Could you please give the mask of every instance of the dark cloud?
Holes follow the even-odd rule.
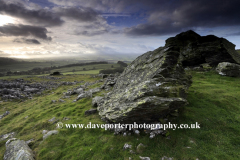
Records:
[[[225,34],[224,37],[233,36],[239,36],[240,34],[239,30],[238,32],[230,33]]]
[[[6,24],[8,25],[0,26],[0,32],[2,36],[32,36],[38,38],[40,38],[46,40],[52,40],[50,39],[52,38],[47,36],[47,32],[48,32],[46,28],[42,27],[33,26],[27,25],[22,25]]]
[[[240,4],[239,0],[222,1],[216,0],[195,0],[197,1],[189,0],[113,0],[70,0],[47,0],[53,3],[57,4],[61,6],[69,6],[71,7],[76,6],[89,7],[93,8],[104,15],[115,13],[127,14],[134,15],[138,15],[138,18],[144,17],[145,19],[147,16],[147,22],[131,27],[124,29],[125,34],[130,35],[162,35],[175,33],[183,31],[190,29],[194,30],[200,27],[205,28],[223,27],[240,25],[240,10],[239,8]]]
[[[98,19],[102,19],[97,12],[90,8],[81,8],[83,7],[78,8],[72,7],[64,8],[60,8],[58,7],[53,9],[55,13],[56,13],[61,16],[66,17],[80,21],[87,22],[97,21]]]
[[[153,9],[149,14],[148,23],[142,24],[125,29],[125,33],[128,35],[163,35],[175,33],[190,29],[195,29],[199,27],[208,28],[234,26],[240,25],[240,9],[239,11],[240,1],[237,0],[225,1],[210,0],[212,1],[202,0],[195,1],[187,0],[180,1],[175,1],[173,6],[168,6],[169,3],[162,4],[162,6],[167,5],[168,7],[158,10]]]
[[[80,32],[76,31],[74,35],[81,35],[90,37],[93,36],[99,35],[110,32],[107,30],[100,30],[98,31],[82,31]]]
[[[13,40],[13,42],[20,43],[33,44],[41,44],[38,40],[34,39],[18,38],[17,38]]]
[[[140,11],[152,10],[154,7],[160,9],[161,9],[161,5],[166,2],[167,2],[167,0],[86,0],[47,0],[50,2],[54,3],[58,5],[65,6],[81,6],[93,8],[97,10],[102,12],[115,13],[122,13],[120,12],[128,13],[132,13]],[[168,0],[168,1],[172,1],[173,0]]]
[[[168,34],[181,32],[193,28],[185,28],[177,27],[173,27],[169,24],[165,23],[167,24],[141,24],[133,27],[125,28],[124,30],[125,34],[134,36],[143,35],[141,36],[148,35],[168,35]]]
[[[31,23],[49,26],[57,26],[63,24],[64,21],[60,19],[59,15],[55,14],[52,12],[46,9],[34,10],[30,10],[26,8],[23,4],[19,3],[6,3],[2,0],[0,0],[0,14],[4,14],[9,15],[15,17],[21,18]]]

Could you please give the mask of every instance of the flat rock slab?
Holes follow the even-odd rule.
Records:
[[[32,151],[29,147],[25,141],[21,140],[13,139],[11,139],[7,141],[6,146],[6,150],[4,154],[4,158],[2,159],[7,160],[34,160],[34,155]]]

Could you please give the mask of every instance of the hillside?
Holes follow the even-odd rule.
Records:
[[[191,71],[193,78],[193,83],[189,90],[188,99],[189,104],[179,111],[179,116],[172,121],[172,123],[181,124],[190,124],[199,122],[201,129],[184,129],[168,130],[169,133],[167,137],[159,135],[152,139],[141,130],[141,135],[133,135],[129,136],[115,135],[110,131],[106,131],[103,129],[58,129],[59,133],[50,137],[43,141],[42,130],[54,130],[57,126],[48,121],[54,117],[66,124],[87,124],[90,122],[97,124],[104,124],[97,113],[89,116],[84,115],[85,111],[91,109],[91,98],[85,98],[80,100],[75,103],[72,102],[78,95],[73,95],[62,102],[52,103],[52,100],[57,100],[63,97],[63,92],[85,83],[86,82],[93,82],[100,78],[92,78],[88,76],[74,75],[76,76],[61,76],[59,80],[54,80],[54,82],[67,81],[72,82],[76,80],[84,82],[74,85],[64,85],[52,90],[45,91],[42,95],[36,96],[32,99],[20,102],[16,101],[0,102],[0,115],[9,110],[10,114],[0,120],[0,127],[1,125],[0,135],[15,132],[18,139],[27,140],[33,139],[29,146],[36,154],[36,159],[109,159],[128,159],[129,156],[133,159],[139,159],[139,156],[147,156],[153,159],[159,159],[164,156],[171,157],[175,159],[239,159],[239,146],[240,140],[239,135],[240,131],[239,126],[240,121],[239,117],[240,111],[239,102],[240,78],[223,77],[213,72],[201,72]],[[0,159],[3,159],[3,155],[5,151],[5,144],[6,140],[0,140]],[[23,79],[33,82],[43,82],[52,80],[31,77]],[[122,149],[125,143],[132,144],[132,150],[137,154],[132,154],[127,150]],[[88,87],[88,89],[102,86],[103,82],[100,82]],[[141,143],[147,147],[137,151],[136,147]],[[107,91],[102,91],[92,96],[101,96]],[[67,118],[71,120],[62,120]]]
[[[240,54],[240,49],[235,50]]]
[[[1,66],[6,65],[8,65],[20,63],[22,62],[16,59],[8,58],[4,57],[0,57],[0,64]]]
[[[116,64],[110,64],[105,62],[97,63],[73,64],[60,67],[40,68],[35,68],[33,74],[29,76],[19,75],[11,72],[0,80],[0,159],[10,159],[23,156],[27,159],[33,160],[52,159],[94,159],[105,160],[122,159],[127,160],[131,159],[152,160],[163,159],[167,160],[174,159],[240,159],[239,151],[240,147],[239,128],[240,121],[239,117],[240,111],[239,101],[240,87],[240,64],[240,55],[235,49],[235,45],[226,39],[217,37],[213,35],[202,36],[190,30],[167,39],[165,45],[154,50],[144,53],[129,64],[120,61]],[[50,76],[45,71],[49,72],[50,70],[56,72],[55,76]],[[33,73],[29,71],[24,73]]]

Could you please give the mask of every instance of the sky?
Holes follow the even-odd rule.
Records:
[[[31,58],[68,57],[103,55],[139,55],[165,45],[166,39],[187,30],[192,30],[203,36],[211,34],[225,38],[236,45],[236,49],[240,48],[240,0],[140,0],[0,0],[0,57]]]

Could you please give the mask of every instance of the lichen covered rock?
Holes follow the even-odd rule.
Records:
[[[166,41],[166,46],[177,45],[180,49],[180,57],[179,57],[183,64],[183,66],[194,66],[199,65],[203,63],[207,63],[211,65],[212,66],[217,66],[219,62],[223,62],[240,63],[240,55],[235,49],[235,45],[223,38],[219,38],[213,35],[201,36],[194,32],[194,31],[188,30],[190,31],[180,33],[174,37],[168,38]]]
[[[137,122],[137,123],[154,121],[187,104],[186,97],[186,91],[191,84],[191,77],[186,75],[179,60],[180,52],[179,54],[180,49],[175,43],[170,46],[161,47],[153,51],[144,54],[140,56],[131,63],[118,78],[118,79],[112,91],[104,97],[104,101],[98,108],[99,114],[103,120],[110,122],[130,123]]]
[[[14,138],[15,139],[11,139],[6,142],[6,149],[3,160],[34,160],[34,155],[32,151],[29,147],[26,142],[22,140],[18,140]]]
[[[225,62],[221,62],[223,63],[219,63],[216,69],[217,72],[221,75],[235,77],[240,77],[240,65],[238,65],[233,63]]]

